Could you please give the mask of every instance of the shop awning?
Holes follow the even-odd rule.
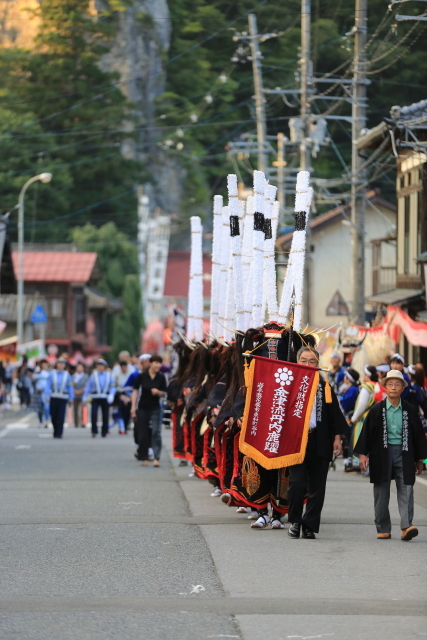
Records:
[[[404,304],[416,302],[421,299],[424,294],[424,290],[404,289],[395,289],[382,293],[373,295],[367,298],[366,302],[374,305],[381,304],[386,305],[399,306]]]
[[[123,303],[118,299],[113,296],[100,291],[92,287],[85,286],[84,292],[88,299],[88,303],[89,309],[105,309],[109,312],[113,313],[122,311],[124,307]]]

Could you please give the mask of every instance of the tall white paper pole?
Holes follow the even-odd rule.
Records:
[[[217,322],[218,317],[220,294],[221,262],[222,219],[223,197],[218,195],[214,196],[213,215],[213,232],[212,255],[211,295],[210,331],[215,336],[220,335],[219,327]]]

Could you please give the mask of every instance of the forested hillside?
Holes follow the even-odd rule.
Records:
[[[0,112],[2,124],[0,142],[0,177],[1,213],[12,210],[24,180],[44,169],[55,175],[49,186],[34,185],[26,200],[26,240],[55,241],[71,238],[71,228],[90,220],[96,227],[111,221],[134,240],[136,228],[135,184],[152,183],[154,193],[177,191],[173,213],[175,248],[188,237],[188,217],[193,214],[207,215],[213,193],[224,192],[226,173],[232,171],[249,184],[251,170],[256,167],[256,157],[238,159],[227,152],[227,143],[255,132],[252,68],[248,48],[233,40],[236,33],[247,30],[248,13],[255,12],[260,33],[277,33],[277,37],[261,43],[264,85],[268,88],[298,88],[298,49],[300,41],[300,1],[236,0],[168,0],[172,29],[170,49],[161,48],[167,91],[157,99],[153,121],[125,98],[121,90],[131,82],[140,83],[140,93],[146,91],[147,78],[120,79],[120,74],[101,67],[102,56],[108,51],[118,29],[118,22],[134,4],[131,0],[110,2],[96,18],[88,12],[89,0],[45,0],[35,12],[26,11],[23,20],[38,20],[38,37],[28,45],[0,50]],[[373,61],[369,71],[369,125],[376,125],[393,104],[406,104],[425,98],[424,23],[397,23],[385,0],[369,0],[369,58]],[[351,77],[353,2],[341,0],[312,0],[312,49],[313,71],[316,76],[334,71]],[[350,158],[351,146],[348,123],[329,122],[328,133],[334,143],[321,148],[313,163],[317,177],[339,177]],[[299,106],[291,96],[286,104],[280,96],[266,96],[267,132],[274,137],[279,131],[289,136],[288,119],[299,114]],[[171,173],[175,172],[175,186],[168,181],[157,181],[151,155],[144,162],[137,156],[122,151],[133,138],[141,147],[148,145],[168,160]],[[147,37],[156,40],[156,23],[170,18],[140,12],[133,16]],[[372,181],[391,196],[393,183],[392,167],[372,167]],[[331,101],[315,100],[312,113],[323,113],[331,108]],[[342,100],[332,112],[336,114],[350,114],[350,105]],[[298,166],[297,153],[286,158],[291,166]],[[404,11],[420,12],[419,6]],[[17,232],[11,223],[12,236]]]

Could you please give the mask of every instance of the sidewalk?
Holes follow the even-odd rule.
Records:
[[[420,536],[412,543],[401,542],[395,492],[391,498],[393,537],[390,541],[378,541],[373,523],[373,504],[372,487],[367,479],[352,474],[347,476],[340,470],[330,472],[320,534],[315,541],[290,539],[283,530],[251,530],[246,517],[235,513],[235,508],[226,508],[218,498],[209,498],[209,488],[201,481],[185,477],[185,469],[177,468],[177,473],[192,514],[199,517],[223,517],[224,524],[202,524],[201,529],[206,540],[221,581],[228,596],[244,600],[250,599],[253,613],[236,616],[245,640],[277,640],[287,638],[331,636],[342,640],[359,638],[396,640],[426,632],[426,606],[427,578],[425,567],[427,544],[427,479],[417,483],[416,500],[426,506],[415,505],[415,522],[420,529]]]

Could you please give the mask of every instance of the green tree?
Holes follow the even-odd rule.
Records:
[[[3,50],[0,56],[0,105],[13,114],[12,122],[1,127],[9,134],[0,137],[0,174],[6,178],[0,182],[2,202],[16,201],[19,189],[33,171],[51,171],[54,177],[48,189],[40,189],[35,230],[31,232],[36,241],[62,241],[72,225],[84,223],[88,218],[98,226],[109,221],[120,221],[121,228],[130,234],[136,232],[136,198],[133,186],[147,175],[139,163],[123,157],[121,148],[124,140],[133,138],[128,128],[132,118],[132,105],[128,103],[118,84],[119,74],[102,71],[100,64],[101,57],[108,49],[109,41],[115,30],[115,17],[107,13],[96,21],[89,13],[89,0],[45,0],[33,13],[41,22],[32,51],[11,53]],[[90,212],[74,213],[98,203]],[[32,226],[32,219],[26,221],[26,226]]]
[[[124,307],[124,311],[109,319],[108,326],[108,343],[113,345],[115,357],[122,348],[127,350],[136,349],[139,345],[139,338],[143,320],[141,310],[141,294],[138,275],[138,259],[136,246],[124,232],[119,231],[115,223],[109,222],[98,228],[90,222],[81,227],[74,227],[71,232],[71,237],[76,246],[83,251],[95,251],[98,255],[98,263],[100,278],[96,283],[97,288],[104,292],[115,296],[122,300]]]

